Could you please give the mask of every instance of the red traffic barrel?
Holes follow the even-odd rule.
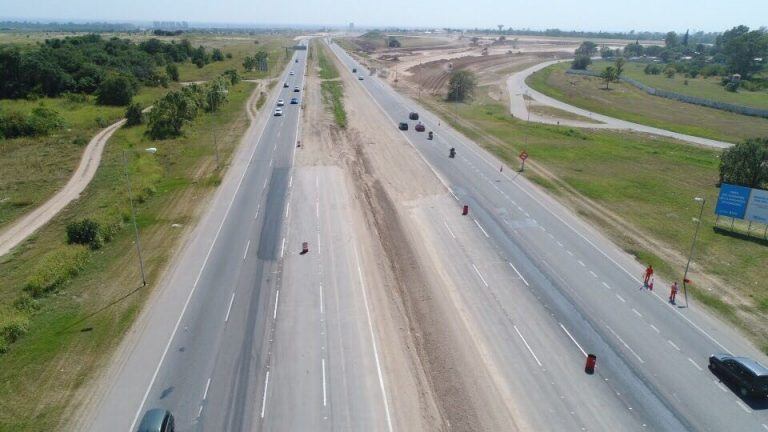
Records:
[[[585,370],[586,374],[593,374],[595,369],[597,356],[593,354],[588,354],[586,361]]]
[[[462,215],[467,215],[469,210],[469,206],[468,205],[464,205],[462,211]]]

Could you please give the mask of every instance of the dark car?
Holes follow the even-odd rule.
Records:
[[[400,122],[398,126],[399,129],[404,131],[408,130],[408,123],[406,122]]]
[[[293,92],[300,92],[300,89],[297,85],[295,88],[294,86]]]
[[[299,103],[298,98],[294,98],[296,97],[292,98],[291,97],[290,104],[297,104]]]
[[[283,86],[283,88],[288,88],[289,86],[289,85],[286,81]]]
[[[418,120],[419,118],[419,114],[416,112],[410,112],[409,115],[409,119],[414,120]]]
[[[174,417],[168,410],[162,409],[151,409],[145,413],[139,426],[136,432],[174,432],[175,430]]]
[[[709,367],[711,371],[720,375],[722,379],[736,385],[741,396],[764,397],[768,396],[768,369],[757,361],[744,357],[736,357],[724,354],[716,354],[709,357]]]
[[[355,73],[357,72],[357,68],[352,68],[352,72]]]
[[[424,124],[420,123],[419,123],[415,125],[415,130],[418,132],[423,132],[425,131],[425,127]]]

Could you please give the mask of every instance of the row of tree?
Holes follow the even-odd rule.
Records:
[[[719,170],[720,172],[720,182],[739,185],[754,188],[768,189],[768,137],[748,139],[735,145],[724,151],[721,157]]]

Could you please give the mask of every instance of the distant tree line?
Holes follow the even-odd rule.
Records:
[[[0,21],[0,30],[30,31],[57,31],[80,32],[129,32],[139,30],[136,25],[128,23],[119,23],[97,22],[82,23],[44,22],[13,21]]]

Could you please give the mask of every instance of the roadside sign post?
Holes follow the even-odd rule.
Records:
[[[699,230],[701,224],[701,220],[706,199],[702,197],[695,197],[694,200],[701,203],[699,217],[696,221],[696,227],[691,248],[688,260],[685,269],[683,279],[683,286],[686,308],[689,306],[687,294],[687,283],[689,282],[688,277],[687,279],[690,264],[692,259]]]
[[[524,150],[519,154],[519,158],[522,160],[521,165],[520,172],[523,172],[524,170],[525,162],[528,157],[528,155],[526,151]]]

